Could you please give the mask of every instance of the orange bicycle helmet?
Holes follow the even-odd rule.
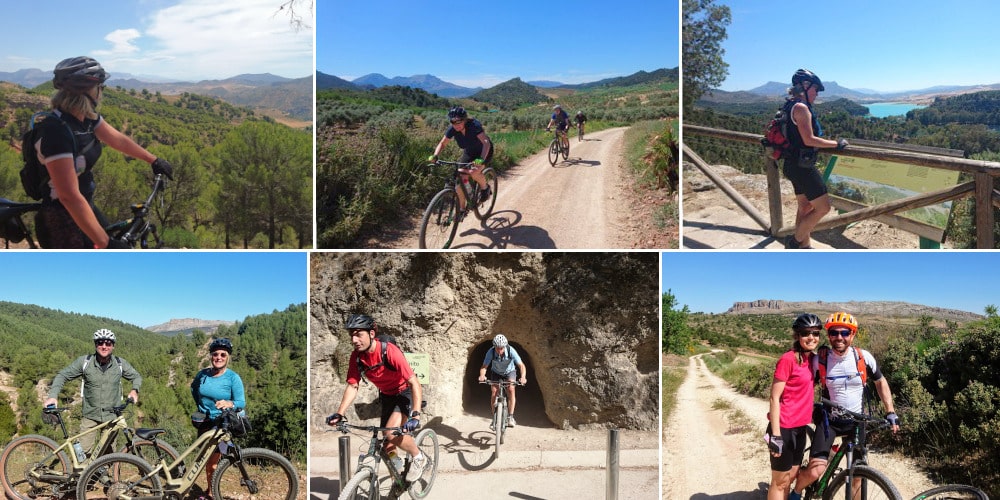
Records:
[[[849,329],[852,333],[856,333],[858,329],[858,323],[852,315],[846,312],[835,312],[829,316],[825,323],[824,327],[828,330],[833,327],[840,327]]]

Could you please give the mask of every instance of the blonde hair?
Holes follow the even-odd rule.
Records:
[[[86,93],[72,92],[65,89],[59,90],[51,99],[51,104],[54,109],[58,109],[64,112],[72,114],[82,114],[87,118],[98,119],[95,103],[101,96],[88,95],[98,88],[95,86]]]

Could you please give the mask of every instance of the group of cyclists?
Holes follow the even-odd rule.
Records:
[[[141,375],[127,360],[113,354],[116,342],[116,334],[109,329],[101,328],[93,333],[95,352],[77,358],[55,376],[43,404],[47,406],[55,406],[66,382],[82,378],[82,416],[80,428],[81,433],[117,417],[109,410],[123,401],[123,380],[132,383],[127,398],[137,404],[143,380]],[[232,342],[226,338],[215,338],[209,345],[209,365],[197,373],[191,383],[190,388],[196,410],[192,415],[192,423],[200,435],[213,429],[216,421],[224,409],[245,410],[246,404],[243,381],[237,373],[228,367],[233,350]],[[217,451],[210,456],[206,466],[207,489],[197,500],[212,500],[212,477],[222,455]],[[84,453],[91,454],[96,438],[95,432],[81,435],[79,441]]]

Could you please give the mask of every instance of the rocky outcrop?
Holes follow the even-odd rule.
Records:
[[[755,301],[745,302],[735,302],[726,314],[793,314],[803,312],[812,312],[816,314],[829,313],[836,311],[846,311],[858,316],[874,316],[887,318],[896,317],[917,317],[926,315],[941,321],[946,320],[960,322],[975,321],[983,318],[983,316],[972,312],[894,301],[864,301],[830,302],[821,301],[805,302],[791,302],[780,300],[760,299]]]
[[[780,312],[785,306],[785,302],[781,300],[768,300],[763,299],[749,302],[735,302],[731,308],[726,312],[738,314],[746,313],[752,310],[762,312]]]
[[[200,329],[207,333],[211,333],[218,329],[219,326],[226,326],[234,324],[234,321],[212,320],[206,320],[190,318],[185,318],[181,319],[172,319],[167,322],[154,326],[146,327],[146,330],[159,333],[186,332],[196,329]]]
[[[349,313],[366,312],[376,318],[381,333],[393,334],[404,351],[430,355],[430,377],[426,384],[430,402],[427,412],[446,421],[482,407],[486,389],[474,382],[494,334],[504,333],[523,356],[528,367],[529,386],[518,389],[518,420],[535,405],[537,421],[562,428],[596,426],[655,430],[658,412],[658,256],[654,253],[311,253],[310,329],[311,333],[311,423],[336,410],[344,389],[350,345],[342,322]],[[378,391],[363,384],[357,401],[372,401]]]

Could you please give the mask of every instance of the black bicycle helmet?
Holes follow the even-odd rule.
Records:
[[[794,321],[792,325],[793,330],[797,332],[803,330],[810,328],[823,328],[823,323],[821,319],[814,314],[809,313],[805,313],[798,316]]]
[[[84,56],[65,59],[57,64],[54,70],[53,86],[57,89],[63,89],[77,91],[87,91],[97,85],[104,83],[110,76],[97,61],[92,58]]]
[[[224,350],[231,354],[233,349],[231,341],[227,338],[218,338],[213,340],[209,346],[209,353],[214,352],[218,350]]]
[[[818,91],[824,91],[824,86],[819,77],[810,71],[805,69],[798,69],[792,78],[792,86],[799,86],[804,82],[811,82],[813,85],[818,86]]]
[[[354,330],[358,329],[369,330],[375,329],[375,322],[372,317],[364,314],[353,314],[348,317],[344,327],[349,330]]]
[[[449,110],[448,115],[449,120],[462,119],[466,119],[468,116],[467,112],[464,108],[460,106],[456,106]]]

